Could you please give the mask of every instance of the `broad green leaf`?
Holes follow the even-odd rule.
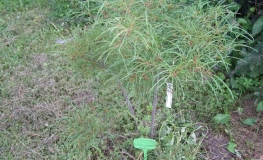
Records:
[[[176,136],[172,133],[169,134],[163,138],[163,144],[169,146],[170,146],[174,145],[175,137]]]
[[[246,20],[246,21],[248,25],[252,27],[253,24],[250,19],[246,16],[246,17],[243,18]]]
[[[243,24],[247,24],[247,21],[243,18],[238,18],[238,23]]]
[[[168,132],[168,127],[167,126],[163,126],[162,128],[161,126],[160,135],[161,138],[166,136]]]
[[[263,110],[263,100],[259,102],[257,106],[256,111],[259,112]]]
[[[248,30],[249,26],[250,27],[246,19],[242,18],[238,18],[238,23],[242,25],[242,27],[244,30]]]
[[[217,123],[225,124],[229,122],[230,118],[231,118],[229,114],[217,114],[214,118]]]
[[[261,32],[263,28],[263,16],[261,16],[254,24],[252,28],[252,35],[254,36]]]
[[[248,118],[246,119],[243,121],[242,121],[244,124],[252,126],[256,124],[253,123],[256,123],[256,119],[252,118]]]
[[[255,12],[256,8],[254,7],[252,7],[248,10],[250,10],[250,12]]]
[[[236,11],[240,9],[241,7],[241,5],[237,3],[233,2],[235,3],[232,3],[230,7],[228,9],[232,11]]]
[[[187,140],[187,143],[191,145],[196,145],[197,143],[197,139],[195,133],[193,132],[189,137]]]
[[[234,154],[235,154],[235,148],[237,145],[237,144],[233,142],[229,142],[227,148],[228,151]]]

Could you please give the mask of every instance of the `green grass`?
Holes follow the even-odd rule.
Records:
[[[2,0],[0,3],[0,9],[1,14],[11,13],[15,12],[26,11],[30,10],[35,7],[39,7],[44,5],[47,3],[43,0],[11,0],[13,1],[6,0]]]
[[[127,112],[123,109],[124,103],[120,93],[112,89],[100,90],[99,80],[97,80],[91,76],[83,75],[75,70],[77,67],[72,66],[71,60],[62,52],[68,45],[59,45],[55,43],[57,38],[67,38],[64,31],[58,32],[52,24],[47,23],[47,10],[39,8],[17,12],[11,12],[2,17],[3,21],[1,33],[1,58],[0,109],[1,116],[0,131],[0,157],[4,159],[66,159],[81,158],[96,159],[99,157],[103,159],[110,157],[113,159],[120,159],[131,147],[131,140],[129,134],[133,134],[127,130],[127,138],[121,134],[122,128],[122,119],[126,119]],[[124,145],[120,150],[118,146]],[[126,140],[128,144],[123,144]],[[69,38],[74,35],[68,35]],[[112,97],[115,95],[119,97]]]
[[[56,159],[55,154],[57,151],[57,143],[60,139],[61,135],[60,130],[63,130],[62,124],[56,120],[64,117],[68,114],[72,112],[74,103],[80,105],[87,102],[91,102],[93,98],[93,94],[91,88],[91,80],[85,79],[74,71],[68,61],[68,57],[54,51],[61,50],[66,46],[57,45],[54,41],[58,38],[63,38],[62,34],[57,32],[46,20],[48,10],[39,8],[20,11],[11,12],[2,17],[1,43],[0,64],[1,73],[0,80],[0,105],[1,121],[0,128],[1,132],[0,137],[0,149],[1,147],[0,157],[4,159]]]

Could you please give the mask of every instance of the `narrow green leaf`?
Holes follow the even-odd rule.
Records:
[[[217,123],[225,124],[229,122],[230,118],[231,118],[229,114],[217,114],[214,118]]]
[[[259,102],[257,106],[256,111],[259,112],[263,110],[263,100]]]
[[[256,123],[256,119],[252,118],[248,118],[246,119],[243,121],[242,121],[244,124],[252,126],[256,124],[253,123]]]
[[[235,154],[235,148],[237,145],[237,144],[233,142],[229,142],[227,148],[228,151],[234,154]]]
[[[254,36],[261,32],[263,28],[263,16],[261,16],[254,24],[252,28],[252,35]]]

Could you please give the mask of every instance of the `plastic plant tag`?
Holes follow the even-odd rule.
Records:
[[[171,108],[172,102],[172,97],[173,87],[172,83],[167,83],[167,93],[166,102],[166,106],[167,108]]]
[[[138,139],[134,139],[134,147],[140,149],[142,149],[144,153],[144,160],[147,160],[147,150],[151,150],[156,148],[156,141],[152,139],[144,138],[136,138]]]

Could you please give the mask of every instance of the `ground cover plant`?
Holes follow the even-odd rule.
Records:
[[[1,70],[0,75],[0,157],[4,159],[143,159],[142,151],[133,148],[133,139],[140,137],[151,137],[157,141],[157,148],[148,153],[148,159],[229,159],[238,157],[245,158],[261,158],[261,143],[257,141],[261,135],[262,121],[260,91],[257,100],[258,106],[254,110],[249,100],[243,102],[244,107],[237,105],[236,101],[241,92],[246,94],[248,89],[260,86],[258,82],[259,76],[249,78],[245,75],[239,77],[240,72],[229,64],[234,63],[231,57],[233,50],[237,53],[245,49],[250,52],[245,46],[251,42],[251,37],[246,33],[250,30],[240,28],[240,24],[236,20],[233,5],[220,5],[208,2],[176,1],[122,1],[118,0],[108,1],[49,0],[47,4],[42,1],[27,1],[21,0],[10,3],[1,0],[0,7],[7,8],[0,11],[4,15],[0,20],[1,49],[0,66]],[[166,90],[166,81],[174,85],[172,109],[165,108]],[[253,135],[254,139],[240,140],[244,134]],[[221,117],[213,119],[217,114],[228,115],[225,119]],[[252,125],[252,128],[244,128],[245,124]],[[232,80],[228,77],[229,73],[234,75]]]

